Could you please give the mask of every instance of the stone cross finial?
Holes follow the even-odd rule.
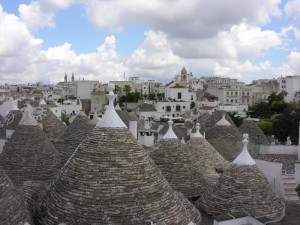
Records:
[[[127,127],[124,123],[120,118],[116,112],[114,106],[114,100],[116,97],[116,96],[113,92],[114,88],[115,90],[115,86],[113,83],[109,83],[108,86],[108,90],[109,92],[110,93],[106,94],[107,99],[108,97],[109,103],[108,107],[103,116],[97,124],[96,127]]]
[[[168,123],[169,125],[168,131],[166,133],[163,137],[163,139],[175,139],[173,138],[177,139],[177,137],[173,130],[172,126],[173,124],[172,118],[174,117],[170,116],[169,119]]]
[[[244,133],[243,135],[243,139],[242,141],[244,146],[241,152],[238,156],[233,162],[234,164],[243,165],[255,165],[255,162],[250,155],[248,151],[247,146],[249,142],[248,139],[249,137],[247,133]]]
[[[196,131],[192,136],[193,138],[197,137],[198,138],[203,138],[202,134],[200,132],[200,123],[196,123]]]

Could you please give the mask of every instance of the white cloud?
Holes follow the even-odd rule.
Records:
[[[300,22],[300,0],[290,0],[289,2],[288,0],[284,7],[284,11],[287,16],[291,17],[296,21],[297,21],[298,25]]]
[[[274,68],[274,72],[276,72],[276,74],[285,76],[290,75],[300,75],[300,67],[299,63],[300,59],[300,52],[294,51],[293,51],[288,55],[287,60],[287,62],[276,68]]]
[[[170,40],[171,45],[174,50],[175,54],[176,54],[184,58],[213,58],[217,59],[228,58],[244,60],[247,59],[252,59],[263,55],[265,51],[278,46],[282,44],[281,40],[280,35],[270,30],[261,30],[261,28],[257,26],[250,25],[245,23],[240,23],[242,24],[232,26],[229,31],[225,31],[218,33],[215,37],[208,39],[202,39],[186,41],[185,39],[178,39]]]
[[[206,0],[199,1],[195,0],[186,1],[182,0],[155,0],[149,1],[131,0],[127,1],[119,0],[112,0],[108,1],[102,0],[92,0],[87,6],[87,12],[93,24],[99,27],[114,30],[120,30],[128,24],[143,24],[147,27],[156,30],[162,31],[169,36],[180,38],[194,39],[201,38],[207,38],[215,36],[221,30],[225,30],[236,24],[246,21],[249,23],[262,24],[269,22],[272,16],[278,16],[282,13],[278,7],[280,0],[257,0],[247,1],[233,0],[229,1],[225,0],[214,1]]]
[[[75,76],[88,79],[96,79],[101,81],[105,81],[121,79],[126,71],[126,67],[120,61],[118,53],[116,51],[116,41],[114,36],[110,36],[106,38],[103,44],[98,47],[95,51],[90,53],[77,55],[72,49],[71,44],[67,43],[60,46],[51,47],[46,50],[41,50],[41,46],[42,40],[35,38],[30,32],[24,22],[14,15],[5,13],[0,4],[0,43],[4,43],[0,45],[0,82],[23,83],[40,81],[49,82],[57,82],[62,80],[65,72],[69,73],[74,72]]]
[[[21,73],[29,67],[33,63],[37,61],[39,56],[39,49],[42,41],[33,37],[27,29],[26,25],[20,21],[20,19],[14,15],[5,13],[0,4],[0,69],[0,80],[4,81],[11,78],[12,74]]]
[[[56,11],[60,9],[64,9],[74,4],[83,2],[83,0],[45,0],[41,1],[33,1],[29,4],[28,5],[24,4],[20,4],[18,9],[19,11],[20,17],[22,20],[27,26],[30,31],[34,32],[38,30],[40,28],[47,27],[51,28],[55,27],[55,22],[54,20]]]
[[[300,69],[297,63],[300,58],[300,53],[296,51],[292,52],[285,63],[275,68],[269,60],[256,65],[250,60],[263,57],[266,52],[272,49],[278,49],[290,41],[290,32],[299,39],[300,31],[294,26],[284,27],[280,33],[270,30],[262,30],[261,25],[269,22],[273,16],[280,16],[281,12],[278,6],[281,0],[264,0],[242,1],[238,0],[226,1],[192,0],[188,2],[183,0],[156,0],[150,1],[130,0],[126,1],[120,0],[87,0],[45,0],[43,1],[32,1],[29,5],[21,4],[19,8],[20,17],[5,13],[0,4],[0,43],[7,43],[0,46],[0,80],[14,82],[30,82],[43,81],[57,82],[62,80],[65,72],[89,79],[95,79],[106,82],[110,80],[123,79],[123,73],[126,72],[127,76],[138,76],[165,81],[171,80],[175,74],[179,73],[183,65],[192,70],[196,76],[209,75],[225,75],[241,79],[248,82],[259,77],[272,76],[279,73],[286,74],[295,74]],[[42,41],[33,36],[34,32],[43,27],[55,27],[55,15],[57,11],[79,3],[85,5],[89,18],[94,25],[101,28],[120,31],[128,24],[143,24],[147,29],[144,42],[126,58],[121,58],[116,49],[117,42],[114,36],[108,36],[100,46],[92,52],[77,55],[69,42],[59,46],[52,46],[45,50],[41,50]],[[286,4],[285,13],[296,17],[296,10],[292,10],[292,5]],[[296,0],[290,3],[297,4]]]

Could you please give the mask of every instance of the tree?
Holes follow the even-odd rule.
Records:
[[[190,109],[193,109],[195,106],[195,102],[193,100],[190,105]]]
[[[292,111],[294,107],[293,106],[291,103],[288,103],[284,101],[273,101],[270,108],[274,113],[288,113]]]
[[[157,100],[162,100],[162,93],[157,93]]]
[[[125,106],[127,110],[128,95],[128,94],[131,90],[131,87],[129,85],[125,85],[123,88],[124,93],[125,92],[126,99]]]
[[[149,96],[149,100],[156,100],[156,94],[154,93],[149,93],[148,98]]]
[[[282,101],[283,103],[284,99],[284,95],[282,93],[276,94],[274,91],[268,98],[268,104],[271,105],[273,105],[271,104],[275,101]]]
[[[300,112],[298,112],[293,114],[289,113],[286,113],[277,117],[276,118],[273,123],[272,129],[274,134],[278,140],[282,142],[285,143],[289,135],[293,144],[298,144],[299,126],[300,116]]]
[[[268,103],[264,102],[260,102],[260,103],[254,105],[250,107],[249,106],[249,110],[248,115],[255,118],[270,118],[272,114],[271,112],[270,105]]]
[[[61,104],[65,101],[63,100],[65,99],[61,98],[56,101]]]
[[[243,118],[241,118],[241,117],[237,115],[238,114],[234,112],[232,113],[228,112],[228,114],[236,126],[239,127],[243,122]]]
[[[267,121],[259,121],[261,122],[257,122],[256,125],[262,130],[265,135],[271,135],[273,134],[272,123],[273,122]]]

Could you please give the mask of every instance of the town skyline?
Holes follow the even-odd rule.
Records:
[[[122,80],[131,76],[135,76],[167,82],[185,66],[188,72],[193,72],[197,77],[203,75],[236,78],[246,83],[259,79],[271,79],[283,76],[300,74],[298,62],[300,57],[299,43],[300,35],[299,25],[300,11],[300,1],[296,0],[288,1],[261,1],[257,0],[248,2],[232,1],[218,1],[218,4],[208,1],[192,1],[187,4],[181,1],[153,1],[149,2],[133,1],[125,3],[119,0],[108,1],[110,2],[73,0],[64,1],[48,0],[31,1],[27,0],[0,2],[0,23],[1,43],[5,43],[0,48],[0,80],[4,83],[23,83],[27,81],[35,82],[54,83],[61,81],[64,73],[77,75],[89,80],[101,80],[105,82],[112,80]]]

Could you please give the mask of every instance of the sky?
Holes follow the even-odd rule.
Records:
[[[258,79],[272,79],[283,76],[300,74],[300,0],[254,0],[248,1],[238,0],[110,0],[0,0],[0,84],[9,83],[13,84],[42,82],[52,84],[63,80],[66,72],[69,80],[74,72],[75,79],[96,80],[105,83],[111,81],[127,79],[135,75],[143,79],[152,79],[162,82],[169,82],[180,72],[183,66],[197,78],[204,76],[215,76],[235,78],[248,83]]]

